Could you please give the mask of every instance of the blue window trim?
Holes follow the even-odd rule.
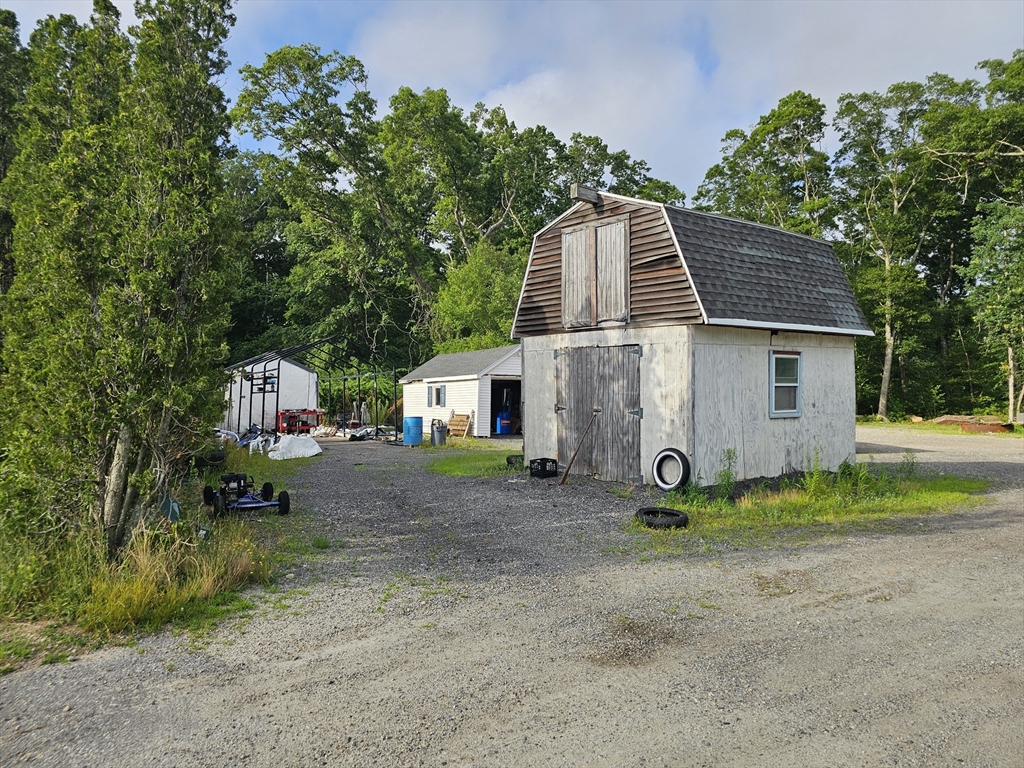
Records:
[[[799,418],[802,414],[802,353],[793,351],[769,350],[769,418]],[[777,385],[775,380],[776,372],[776,366],[775,361],[777,357],[782,358],[797,358],[797,381],[796,385],[784,384]],[[775,392],[777,386],[784,387],[796,386],[796,410],[775,410]]]
[[[446,407],[446,385],[442,384],[443,385],[427,385],[427,407]],[[436,404],[434,394],[435,388],[437,392]]]

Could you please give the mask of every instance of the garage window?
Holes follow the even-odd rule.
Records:
[[[799,352],[780,352],[772,350],[770,354],[770,418],[800,417],[801,413],[801,356]]]
[[[445,407],[446,403],[446,385],[428,385],[427,390],[427,407]]]

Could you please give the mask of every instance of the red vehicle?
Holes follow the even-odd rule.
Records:
[[[320,426],[324,411],[307,409],[280,410],[277,415],[277,432],[283,434],[298,434],[307,435],[316,427]]]

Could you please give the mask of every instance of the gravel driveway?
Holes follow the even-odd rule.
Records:
[[[659,560],[622,553],[621,522],[654,496],[620,500],[601,483],[454,479],[428,474],[420,451],[363,443],[328,442],[324,456],[292,483],[294,504],[316,553],[289,573],[279,594],[252,593],[259,607],[249,621],[228,623],[203,649],[169,633],[147,638],[133,648],[108,647],[71,664],[46,666],[0,678],[0,765],[77,766],[576,766],[1023,766],[1024,756],[1024,441],[864,427],[858,429],[858,458],[899,462],[910,449],[922,469],[988,477],[995,485],[983,504],[964,512],[915,520],[887,531],[767,548],[712,551]]]

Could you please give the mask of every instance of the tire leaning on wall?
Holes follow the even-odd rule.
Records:
[[[682,452],[673,448],[666,448],[659,452],[654,459],[652,466],[652,474],[656,485],[663,491],[671,491],[686,484],[690,476],[690,462]]]

